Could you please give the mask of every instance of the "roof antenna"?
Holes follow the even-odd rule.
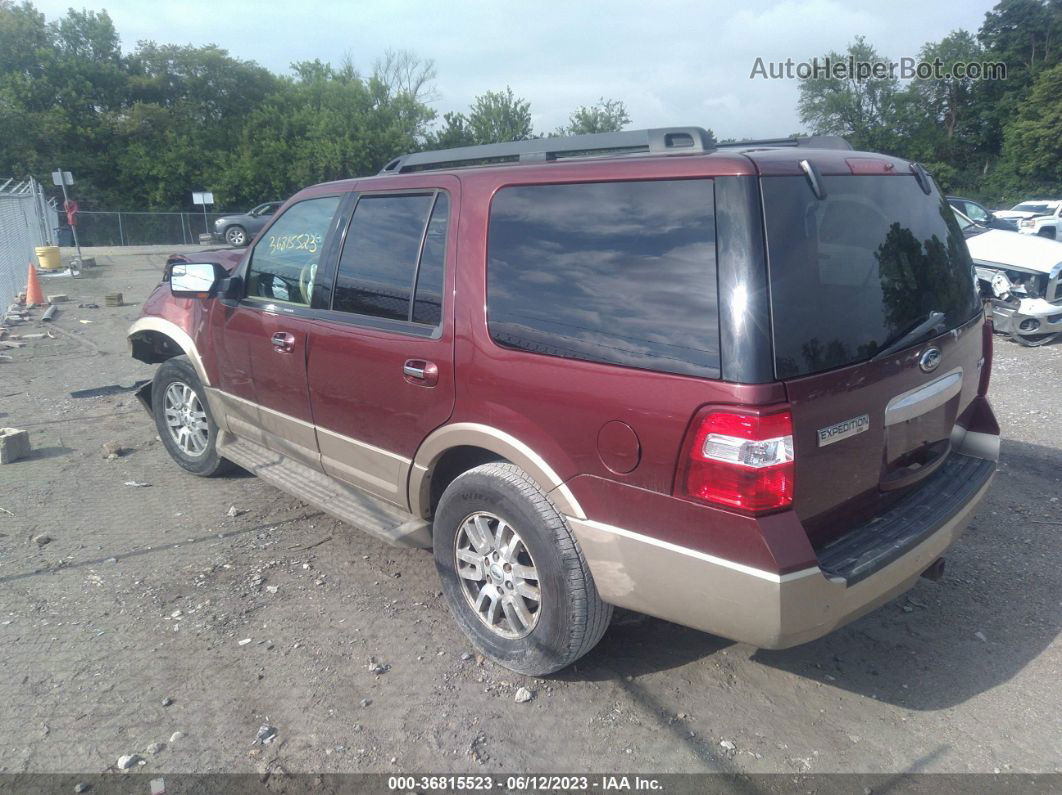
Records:
[[[820,200],[826,199],[826,192],[821,180],[821,176],[815,166],[805,159],[798,162],[805,175],[815,196]]]

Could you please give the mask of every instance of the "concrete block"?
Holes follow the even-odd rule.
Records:
[[[68,295],[64,294],[55,294],[53,295],[48,295],[47,300],[49,304],[54,304],[61,303],[69,301]]]
[[[31,448],[28,431],[11,428],[0,428],[0,464],[7,464],[29,455]]]

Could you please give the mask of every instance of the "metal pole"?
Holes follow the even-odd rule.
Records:
[[[82,254],[76,228],[76,224],[70,224],[77,254],[78,266],[77,270],[79,271],[82,258]],[[60,167],[59,171],[60,175],[60,180],[64,197],[64,212],[66,208],[66,204],[69,200],[66,188],[65,173]],[[71,268],[72,274],[75,269]]]
[[[120,245],[125,246],[124,233],[122,223],[121,212],[117,213],[118,222],[120,237]]]
[[[210,233],[209,225],[207,216],[206,205],[205,201],[202,206],[203,208],[204,226],[204,230],[206,234]]]

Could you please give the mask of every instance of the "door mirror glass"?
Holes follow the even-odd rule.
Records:
[[[173,296],[207,298],[213,294],[219,280],[218,266],[212,263],[178,263],[173,265],[170,274],[170,287]]]

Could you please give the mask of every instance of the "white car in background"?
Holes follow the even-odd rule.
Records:
[[[1029,200],[1021,203],[1006,211],[997,211],[993,214],[998,218],[1015,220],[1018,225],[1018,231],[1024,234],[1037,235],[1053,239],[1062,240],[1062,235],[1059,234],[1059,227],[1062,222],[1062,200]]]
[[[1062,333],[1062,242],[982,227],[957,210],[955,212],[971,255],[982,296],[991,303],[994,327],[997,332],[1005,333],[1022,345],[1033,347],[1049,343]]]

